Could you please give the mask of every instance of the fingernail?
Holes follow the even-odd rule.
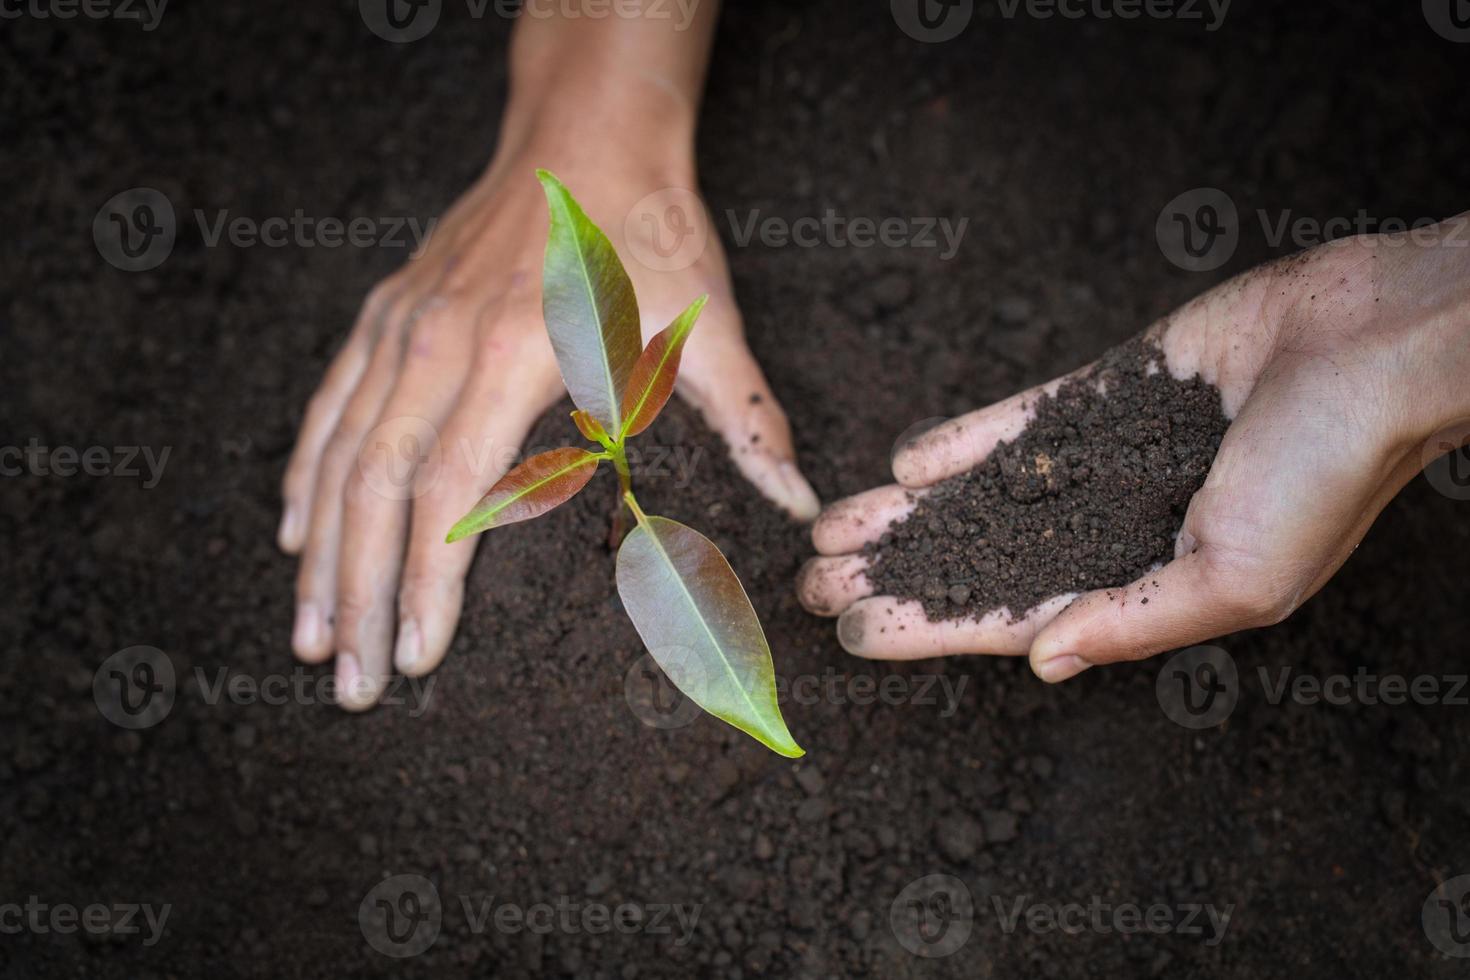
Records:
[[[412,674],[421,662],[423,657],[422,638],[417,622],[413,619],[405,619],[400,626],[395,648],[394,659],[395,665],[401,673]]]
[[[348,710],[358,709],[371,704],[369,680],[362,672],[359,660],[355,654],[347,652],[338,652],[336,659],[336,667],[335,674],[340,706]]]
[[[292,636],[292,647],[298,653],[310,653],[315,651],[321,643],[323,623],[320,609],[313,602],[304,602],[297,607]]]
[[[792,462],[782,462],[778,468],[778,475],[785,492],[786,504],[793,516],[802,521],[812,521],[819,515],[821,508],[820,501],[810,485]]]
[[[285,508],[278,531],[277,542],[279,547],[283,550],[291,550],[298,546],[301,534],[301,513],[298,507],[293,503],[288,503]]]
[[[865,614],[860,611],[850,611],[839,618],[837,625],[837,633],[840,645],[848,652],[855,655],[861,655],[861,646],[866,633]]]
[[[1063,654],[1036,665],[1035,672],[1040,679],[1047,683],[1059,683],[1075,676],[1092,666],[1075,655],[1067,655]]]

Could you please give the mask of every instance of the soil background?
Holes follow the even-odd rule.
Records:
[[[0,902],[170,904],[163,941],[25,932],[0,936],[0,976],[23,978],[446,976],[1463,977],[1425,938],[1420,911],[1436,880],[1470,872],[1470,708],[1270,704],[1256,672],[1454,674],[1466,671],[1468,508],[1417,479],[1390,507],[1340,575],[1283,626],[1220,640],[1241,669],[1240,701],[1226,723],[1196,733],[1170,722],[1154,694],[1162,660],[1095,671],[1048,690],[1018,661],[977,657],[887,666],[850,659],[791,593],[809,541],[737,479],[719,444],[682,408],[669,412],[650,440],[700,454],[690,489],[646,480],[645,506],[698,525],[725,549],[763,618],[782,677],[963,679],[959,706],[786,700],[785,716],[809,756],[793,765],[710,718],[665,731],[643,725],[623,694],[643,651],[613,592],[601,494],[588,494],[540,524],[498,532],[480,546],[460,634],[420,717],[400,705],[352,718],[325,704],[210,704],[195,677],[296,675],[288,645],[294,563],[274,550],[278,483],[302,408],[368,288],[406,258],[406,249],[207,247],[190,215],[437,215],[474,179],[492,152],[510,22],[451,2],[427,39],[392,46],[365,29],[354,2],[172,3],[152,33],[131,22],[24,18],[0,24],[0,147],[12,187],[1,199],[0,416],[6,445],[170,447],[163,480],[25,475],[0,479],[5,655],[0,674]],[[1470,206],[1464,83],[1470,48],[1437,36],[1416,4],[1234,3],[1221,30],[1175,21],[1006,18],[988,1],[957,40],[922,45],[897,30],[886,2],[806,4],[733,2],[723,16],[700,134],[701,179],[715,214],[969,217],[971,224],[953,261],[931,249],[735,247],[721,221],[752,343],[791,415],[805,469],[826,501],[884,482],[893,440],[918,420],[957,414],[1082,364],[1213,283],[1293,246],[1270,243],[1254,215],[1444,217]],[[459,900],[700,904],[694,937],[473,931]],[[1004,931],[991,903],[1092,901],[1235,906],[1225,937]],[[128,274],[100,260],[90,230],[103,201],[135,185],[159,188],[181,214],[178,244],[156,271]],[[1190,274],[1163,259],[1153,229],[1164,203],[1198,185],[1225,189],[1243,213],[1240,247],[1221,270]],[[92,673],[113,652],[142,643],[166,650],[181,680],[173,712],[157,727],[128,734],[98,715]],[[427,953],[395,961],[370,948],[357,921],[362,898],[386,874],[422,874],[444,899],[442,932]],[[974,896],[973,934],[958,954],[928,961],[909,954],[889,927],[889,909],[907,884],[932,873],[958,876]],[[572,431],[560,410],[531,439],[546,446]]]

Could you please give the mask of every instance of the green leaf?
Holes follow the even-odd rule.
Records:
[[[632,284],[608,238],[587,216],[559,179],[543,169],[536,172],[545,192],[550,213],[550,230],[544,259],[542,281],[544,318],[564,381],[575,404],[598,419],[609,432],[621,431],[620,402],[641,350],[641,334],[639,314]]]
[[[771,654],[756,613],[735,573],[719,550],[701,533],[668,518],[640,515],[638,525],[624,541],[617,556],[616,577],[620,597],[642,640],[671,681],[703,709],[750,735],[785,757],[796,758],[804,755],[787,728],[778,706]]]
[[[451,543],[467,536],[497,527],[538,517],[574,496],[589,482],[601,460],[608,458],[605,453],[592,453],[579,448],[562,448],[533,456],[503,476],[468,514],[451,528],[446,540]]]
[[[677,374],[683,347],[708,299],[706,294],[696,300],[649,342],[636,363],[622,402],[623,426],[620,438],[636,435],[648,427],[663,408],[672,392]]]

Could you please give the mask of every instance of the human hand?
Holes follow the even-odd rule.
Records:
[[[662,189],[695,187],[689,142],[622,116],[604,124],[560,120],[543,130],[511,126],[492,165],[442,220],[422,252],[373,290],[307,410],[283,483],[284,512],[278,536],[283,551],[301,554],[292,645],[299,659],[316,664],[336,656],[336,675],[345,708],[369,708],[383,692],[392,668],[414,677],[435,669],[451,642],[461,610],[465,578],[478,538],[445,544],[446,532],[512,464],[531,425],[565,393],[541,312],[540,274],[548,220],[534,171],[541,166],[557,171],[624,257],[643,312],[645,340],[664,327],[697,295],[711,296],[683,357],[679,391],[729,443],[738,467],[764,494],[801,520],[815,517],[820,504],[796,466],[787,419],[744,341],[742,324],[718,238],[711,235],[693,264],[667,271],[631,260],[650,252],[657,229],[623,221],[644,197]]]
[[[1118,588],[1055,596],[1012,623],[1005,609],[976,620],[929,622],[920,603],[873,595],[861,549],[910,512],[925,488],[981,463],[1001,440],[1012,440],[1025,428],[1040,391],[1055,392],[1065,378],[945,423],[899,449],[892,464],[896,483],[834,503],[813,526],[817,557],[804,566],[797,585],[802,603],[816,614],[838,616],[838,637],[848,651],[864,657],[901,659],[963,653],[1026,654],[1042,680],[1060,682],[1094,665],[1138,659],[1238,630],[1278,623],[1324,585],[1350,555],[1387,502],[1422,468],[1427,438],[1470,413],[1470,256],[1462,245],[1466,215],[1417,233],[1345,239],[1246,273],[1196,299],[1148,329],[1176,379],[1200,375],[1220,390],[1229,427],[1204,486],[1191,500],[1171,562],[1148,575],[1150,602],[1111,602]],[[1452,429],[1458,442],[1470,436],[1463,425]]]

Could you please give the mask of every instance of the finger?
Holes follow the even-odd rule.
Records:
[[[397,605],[396,596],[408,530],[410,503],[436,481],[443,460],[438,431],[455,402],[466,370],[472,312],[447,305],[419,316],[409,334],[401,376],[378,424],[363,442],[355,470],[349,476],[345,492],[342,537],[338,567],[337,674],[343,708],[360,711],[374,704],[388,683]]]
[[[477,378],[444,427],[442,463],[438,478],[414,502],[408,549],[398,598],[399,626],[393,657],[397,670],[407,676],[420,676],[437,668],[452,642],[461,611],[466,577],[480,536],[446,544],[445,534],[516,461],[518,452],[533,422],[552,405],[562,390],[554,366],[527,371],[524,360],[517,360],[517,377],[509,377],[504,363],[476,373]],[[550,361],[549,346],[544,360]]]
[[[983,462],[1000,442],[1016,439],[1034,416],[1036,403],[1043,394],[1054,395],[1064,382],[1089,370],[1088,366],[987,407],[947,421],[915,437],[895,453],[892,467],[895,480],[904,487],[920,488],[961,473]]]
[[[1124,587],[1098,590],[1083,595],[1038,635],[1030,650],[1031,665],[1039,677],[1050,684],[1065,680],[1095,665],[1141,659],[1163,651],[1206,641],[1234,631],[1262,624],[1271,613],[1253,593],[1227,584],[1227,574],[1220,571],[1224,559],[1201,548]]]
[[[815,548],[821,555],[839,555],[854,552],[875,541],[893,524],[908,516],[924,493],[894,485],[869,490],[836,502],[825,509],[813,525],[812,537]]]
[[[820,511],[819,499],[797,466],[788,419],[744,341],[727,336],[728,332],[712,330],[704,336],[694,333],[686,353],[688,371],[681,372],[678,389],[684,398],[702,412],[708,425],[726,439],[733,459],[742,474],[767,497],[799,521],[812,521]]]
[[[1201,512],[1223,506],[1219,501],[1247,495],[1226,477],[1200,491],[1187,514],[1176,560],[1124,587],[1094,591],[1078,599],[1038,637],[1029,654],[1034,671],[1049,683],[1065,680],[1094,665],[1133,660],[1201,643],[1233,632],[1279,623],[1322,587],[1349,557],[1384,507],[1414,475],[1414,460],[1400,461],[1380,484],[1363,495],[1350,484],[1322,497],[1328,513],[1314,513],[1309,501],[1287,502],[1289,518],[1267,523],[1264,536],[1281,546],[1277,553],[1256,542],[1262,533],[1247,530],[1241,518],[1225,524],[1235,540],[1251,542],[1244,551],[1233,551],[1221,541],[1201,541]],[[1235,455],[1233,443],[1222,450],[1216,467],[1230,471]],[[1267,503],[1236,505],[1265,515]],[[1327,473],[1329,461],[1321,459],[1308,469]],[[1285,496],[1278,487],[1263,491],[1280,498]]]
[[[293,651],[305,662],[318,663],[328,659],[333,649],[333,629],[336,613],[337,577],[344,489],[351,472],[355,469],[360,444],[377,419],[391,391],[400,358],[399,343],[390,337],[381,339],[322,454],[319,470],[314,483],[309,524],[298,569],[296,591],[297,605],[292,637]],[[383,313],[384,322],[391,322],[392,311]]]
[[[977,620],[972,619],[931,622],[918,601],[902,601],[889,596],[880,596],[857,601],[838,619],[837,630],[839,642],[851,654],[872,659],[910,660],[957,654],[1021,655],[1026,652],[1037,632],[1072,600],[1072,596],[1058,596],[1037,606],[1018,622],[1011,623],[1009,611],[994,611]]]
[[[282,480],[283,511],[277,534],[278,546],[288,554],[297,554],[305,543],[312,503],[324,448],[338,425],[349,400],[359,384],[371,358],[374,326],[392,299],[391,287],[381,286],[372,292],[363,306],[347,342],[334,358],[320,385],[308,404],[298,436]]]
[[[816,615],[829,617],[836,616],[855,602],[872,594],[873,589],[865,574],[868,563],[867,557],[859,555],[846,555],[835,557],[819,557],[808,560],[798,574],[797,587],[798,597],[806,609]]]

